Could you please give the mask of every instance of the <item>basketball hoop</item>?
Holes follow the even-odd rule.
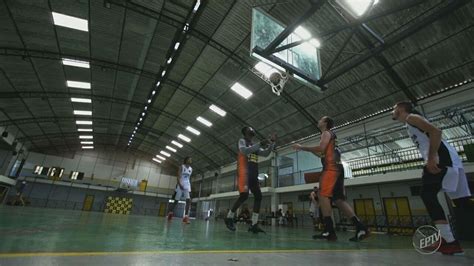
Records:
[[[254,68],[251,68],[251,71],[260,78],[272,87],[272,92],[278,96],[280,96],[283,91],[285,85],[289,78],[290,74],[287,72],[279,73],[281,72],[275,71],[273,72],[268,76]]]
[[[289,75],[290,74],[286,72],[282,73],[278,72],[275,72],[271,74],[268,79],[269,83],[272,89],[272,92],[278,96],[283,92],[284,86],[288,80]]]

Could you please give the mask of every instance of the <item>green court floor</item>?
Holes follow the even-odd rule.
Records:
[[[178,217],[169,223],[162,217],[122,215],[50,209],[44,209],[17,207],[0,207],[0,257],[9,254],[41,253],[128,252],[182,252],[197,253],[201,251],[226,252],[242,252],[256,250],[268,252],[276,251],[339,250],[413,250],[410,237],[379,235],[375,234],[364,242],[354,243],[346,240],[352,236],[350,232],[338,234],[339,240],[335,242],[316,241],[311,239],[313,232],[305,228],[263,227],[268,233],[256,235],[247,232],[247,225],[238,225],[237,233],[228,231],[223,224],[222,220],[206,222],[201,220],[192,220],[191,225],[184,225]],[[464,242],[464,247],[468,249],[474,247],[474,243]]]

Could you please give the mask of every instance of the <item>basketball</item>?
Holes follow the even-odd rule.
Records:
[[[275,73],[272,73],[269,77],[270,82],[275,85],[278,85],[281,79],[281,75],[277,72],[273,72]]]

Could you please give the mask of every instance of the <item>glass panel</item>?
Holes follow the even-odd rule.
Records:
[[[319,51],[316,47],[316,43],[315,39],[310,39],[313,41],[309,41],[292,48],[281,51],[274,55],[278,57],[289,64],[297,68],[303,73],[316,80],[320,78],[321,69],[320,68]],[[254,8],[252,14],[251,50],[257,46],[264,49],[287,27],[259,8]],[[279,45],[281,46],[302,40],[300,38],[307,38],[311,35],[301,37],[293,33],[292,33]]]

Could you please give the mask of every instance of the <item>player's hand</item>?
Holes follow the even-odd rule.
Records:
[[[293,149],[297,151],[301,151],[302,150],[302,146],[299,144],[294,144],[293,147]]]
[[[428,161],[426,165],[426,168],[429,173],[436,174],[440,172],[441,172],[441,170],[437,165],[437,163],[435,159],[428,159]]]
[[[275,143],[277,139],[277,134],[275,133],[271,133],[273,134],[269,135],[269,140],[273,143]]]

